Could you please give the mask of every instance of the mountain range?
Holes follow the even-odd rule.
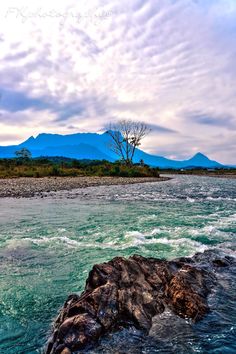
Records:
[[[15,156],[15,152],[24,147],[30,150],[32,157],[48,156],[60,156],[78,159],[107,160],[112,162],[117,160],[118,156],[110,149],[109,145],[111,137],[106,133],[101,134],[95,133],[81,133],[66,135],[41,133],[35,139],[33,136],[18,145],[4,146],[0,146],[0,158],[11,158]],[[151,155],[139,149],[137,149],[134,156],[134,162],[138,162],[142,159],[147,165],[163,168],[173,168],[202,167],[209,168],[224,167],[219,163],[208,158],[208,157],[199,152],[189,159],[180,161],[170,159],[160,156]]]

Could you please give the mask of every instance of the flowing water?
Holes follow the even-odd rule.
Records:
[[[106,261],[117,255],[128,256],[136,253],[146,256],[171,259],[180,256],[187,256],[210,248],[219,249],[230,255],[236,256],[236,180],[201,177],[177,176],[172,180],[164,182],[119,186],[93,187],[69,192],[57,192],[53,197],[24,199],[1,199],[0,210],[0,277],[1,281],[0,294],[0,352],[6,354],[41,353],[50,329],[52,321],[69,293],[82,291],[89,271],[94,264]],[[236,291],[236,275],[232,271],[219,276],[220,286],[210,295],[209,300],[212,312],[196,325],[181,319],[167,311],[154,321],[153,327],[148,338],[132,328],[107,337],[90,353],[235,353],[236,315],[235,303]]]

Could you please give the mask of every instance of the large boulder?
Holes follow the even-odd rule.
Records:
[[[125,327],[133,326],[148,333],[152,325],[153,317],[164,312],[166,308],[182,318],[188,318],[194,321],[200,320],[209,310],[207,302],[207,296],[216,282],[215,272],[216,268],[228,266],[234,261],[228,257],[217,258],[209,251],[202,254],[198,254],[191,258],[181,258],[171,261],[162,260],[153,258],[145,258],[136,254],[129,258],[117,257],[106,263],[95,265],[89,274],[84,292],[80,296],[76,294],[70,295],[55,322],[52,336],[48,343],[46,354],[70,354],[84,348],[90,347],[96,343],[100,337],[109,332]]]

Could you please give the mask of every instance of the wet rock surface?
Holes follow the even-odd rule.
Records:
[[[135,255],[129,258],[117,257],[106,263],[95,265],[89,274],[84,292],[80,296],[76,294],[70,295],[55,322],[52,336],[48,343],[46,354],[63,354],[76,353],[94,346],[98,340],[106,334],[126,328],[133,327],[146,334],[151,330],[153,317],[168,311],[182,318],[195,322],[202,319],[209,311],[207,297],[217,283],[217,273],[236,264],[234,258],[217,254],[211,251],[206,251],[201,254],[197,254],[191,258],[181,258],[169,261]]]

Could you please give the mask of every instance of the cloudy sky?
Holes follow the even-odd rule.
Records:
[[[199,151],[220,162],[236,164],[236,0],[79,0],[42,0],[33,2],[28,0],[8,0],[8,4],[0,7],[0,145],[14,144],[21,142],[30,136],[45,132],[65,134],[79,132],[102,132],[107,123],[123,118],[144,121],[153,126],[152,132],[143,143],[142,148],[148,152],[172,158],[181,159],[187,158]]]

